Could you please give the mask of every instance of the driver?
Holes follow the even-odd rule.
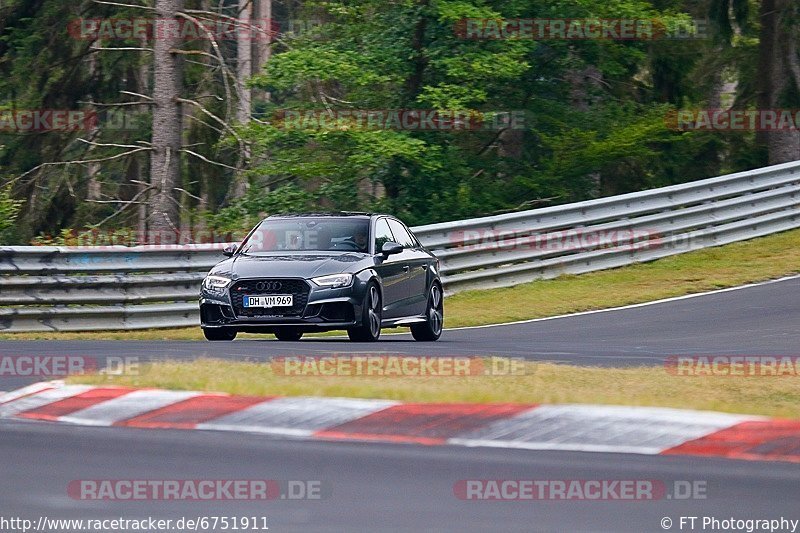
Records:
[[[358,245],[359,249],[363,251],[367,251],[368,247],[368,239],[367,232],[363,229],[359,229],[353,237],[353,241]]]
[[[303,246],[302,236],[299,232],[291,231],[286,232],[286,243],[285,250],[301,250]]]

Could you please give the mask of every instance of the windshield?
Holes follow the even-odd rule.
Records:
[[[291,251],[320,251],[329,252],[334,251],[367,253],[369,244],[369,218],[306,217],[279,219],[268,219],[262,222],[250,236],[243,243],[242,252],[250,254]]]

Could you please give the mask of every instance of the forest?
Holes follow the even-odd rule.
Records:
[[[383,211],[416,225],[543,207],[675,184],[800,159],[800,2],[794,0],[463,0],[0,0],[0,245],[57,244],[156,244],[175,238],[186,243],[237,238],[268,214],[298,211]]]

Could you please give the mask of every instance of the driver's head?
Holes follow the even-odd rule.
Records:
[[[367,233],[365,229],[360,229],[356,231],[356,232],[353,238],[355,243],[362,249],[367,249],[368,238]]]
[[[286,249],[291,250],[298,250],[302,249],[303,244],[302,237],[298,232],[289,232],[287,235]]]

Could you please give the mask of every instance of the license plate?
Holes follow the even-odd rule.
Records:
[[[262,308],[285,307],[293,307],[293,295],[271,295],[269,296],[243,296],[243,308]]]

